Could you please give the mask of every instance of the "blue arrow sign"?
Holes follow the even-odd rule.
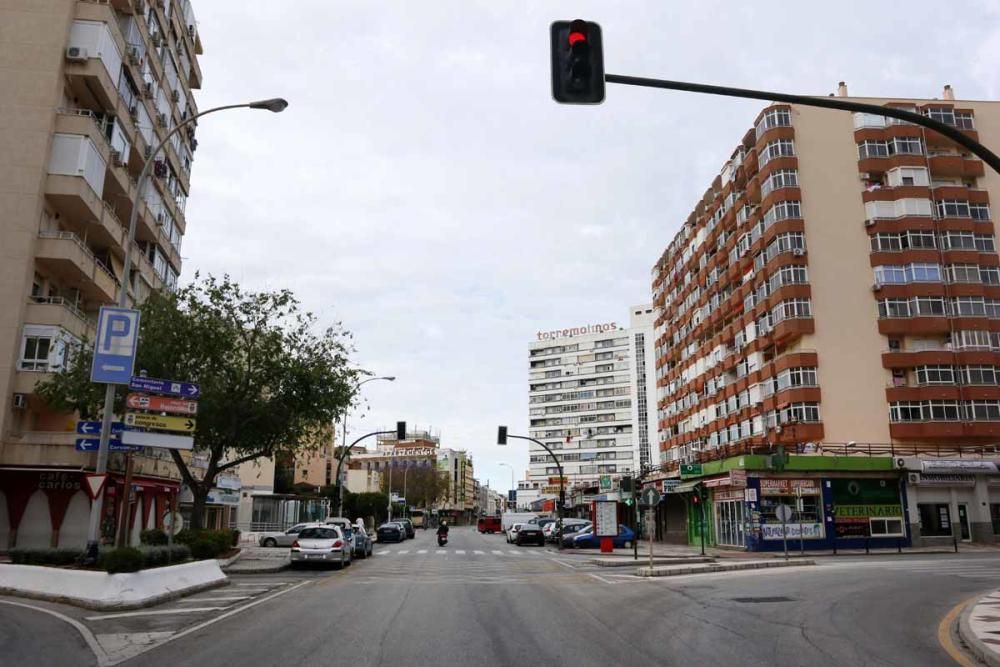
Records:
[[[178,396],[193,399],[199,398],[200,392],[200,386],[194,383],[141,377],[132,377],[129,383],[129,390],[148,393]]]
[[[85,452],[95,452],[99,450],[100,438],[78,438],[75,442],[75,450]],[[109,440],[109,449],[113,452],[133,452],[141,450],[143,447],[122,444],[121,440]]]
[[[101,431],[102,423],[99,421],[77,421],[76,433],[83,435],[99,435]],[[111,431],[112,437],[116,437],[116,439],[120,439],[120,435],[125,429],[124,422],[111,422]]]
[[[139,331],[140,310],[102,306],[100,310],[91,373],[91,382],[110,384],[128,384],[133,372]]]

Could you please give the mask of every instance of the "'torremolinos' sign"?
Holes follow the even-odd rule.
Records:
[[[563,337],[569,337],[586,334],[605,333],[611,331],[615,331],[619,329],[617,323],[612,322],[608,323],[589,325],[545,332],[537,332],[537,340],[550,340]]]

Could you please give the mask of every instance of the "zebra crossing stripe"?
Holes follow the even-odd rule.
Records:
[[[422,549],[417,551],[417,554],[426,554],[427,552],[427,550],[426,549]]]
[[[474,550],[474,554],[479,555],[485,555],[485,552],[481,550]]]
[[[409,550],[403,550],[396,552],[399,553],[401,555],[408,554],[409,552]]]
[[[446,551],[444,550],[437,550],[436,553],[437,555],[441,555],[446,554]]]
[[[500,550],[492,550],[492,552],[491,553],[495,555],[503,555],[503,552]]]
[[[465,555],[467,551],[463,550],[456,550],[456,554],[461,555]]]

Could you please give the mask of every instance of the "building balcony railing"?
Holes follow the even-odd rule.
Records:
[[[28,302],[25,315],[26,324],[57,326],[69,332],[79,339],[87,338],[93,340],[96,334],[95,323],[87,314],[80,310],[68,300],[62,297],[31,297]]]
[[[91,299],[103,302],[111,302],[115,300],[116,292],[119,282],[113,272],[100,261],[89,247],[79,237],[69,232],[44,232],[39,232],[36,253],[36,261],[50,271],[66,280],[68,284],[78,287]]]

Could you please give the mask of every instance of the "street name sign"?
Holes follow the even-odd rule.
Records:
[[[95,452],[99,450],[100,442],[100,437],[96,438],[77,438],[75,441],[75,450],[83,452]],[[121,440],[115,439],[109,440],[109,451],[114,452],[131,452],[138,451],[141,447],[123,444]]]
[[[132,393],[126,397],[126,404],[129,409],[145,410],[178,414],[193,415],[197,414],[198,403],[196,401],[156,396],[150,396]]]
[[[109,384],[129,384],[133,372],[139,332],[140,310],[104,306],[100,309],[91,374],[91,382]]]
[[[132,377],[128,383],[130,391],[135,391],[147,393],[171,395],[192,399],[197,399],[200,395],[200,388],[198,384],[187,382],[140,377]]]
[[[83,435],[100,435],[102,424],[100,421],[88,421],[82,420],[77,422],[76,429],[76,433]],[[125,430],[125,426],[123,422],[111,422],[111,433],[112,437],[119,435]]]
[[[130,445],[171,449],[186,450],[192,450],[194,441],[192,436],[176,435],[159,432],[126,431],[122,435],[122,441],[126,446]]]
[[[686,476],[699,475],[703,474],[703,468],[701,463],[690,463],[688,464],[681,464],[680,471],[681,476]]]
[[[195,430],[196,422],[193,418],[187,417],[165,416],[160,415],[128,412],[124,417],[124,422],[127,426],[157,430],[187,433],[191,433]]]

